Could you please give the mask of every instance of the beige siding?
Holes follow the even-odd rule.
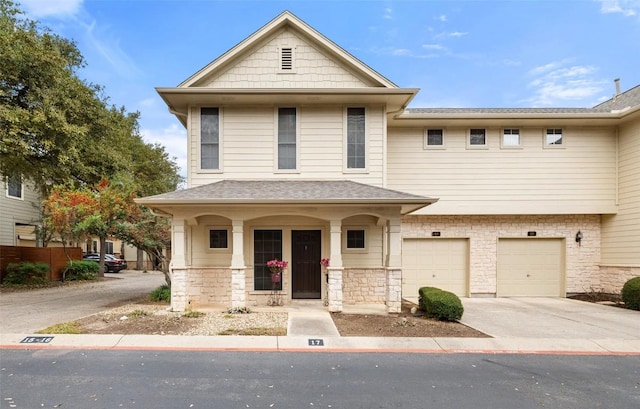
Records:
[[[343,221],[342,250],[343,266],[350,268],[354,268],[358,269],[380,267],[383,265],[383,228],[375,225],[375,218],[368,216],[354,216]],[[352,250],[346,248],[346,231],[349,229],[365,229],[365,244],[366,248],[363,250]]]
[[[192,266],[201,267],[221,267],[228,268],[231,264],[231,259],[233,247],[232,227],[229,220],[222,217],[209,216],[199,217],[197,226],[191,227],[191,242],[189,258]],[[209,229],[222,230],[227,229],[228,249],[209,249]]]
[[[285,30],[238,62],[215,77],[204,81],[206,87],[225,88],[352,88],[371,86],[332,59],[323,54],[315,47],[292,30]],[[279,47],[294,47],[294,69],[292,73],[284,73],[280,71],[280,60]]]
[[[226,179],[297,179],[342,180],[346,179],[378,186],[383,185],[384,159],[384,108],[380,106],[367,107],[367,168],[363,171],[352,172],[345,169],[345,106],[323,107],[298,107],[299,132],[298,167],[297,171],[278,171],[276,161],[276,125],[275,106],[261,107],[225,107],[221,109],[221,171],[199,170],[199,108],[192,108],[190,117],[189,146],[190,163],[189,188]]]
[[[613,130],[602,128],[587,129],[577,128],[563,128],[564,145],[560,148],[544,148],[544,128],[521,128],[522,148],[500,148],[500,128],[487,129],[488,148],[484,149],[469,149],[466,142],[468,129],[458,128],[445,129],[445,149],[424,149],[424,129],[396,129],[389,129],[388,144],[388,188],[439,198],[439,202],[422,210],[417,214],[531,214],[610,213],[615,212],[615,139]]]
[[[3,176],[0,182],[0,245],[18,245],[17,238],[16,223],[25,224],[39,224],[40,216],[40,204],[39,196],[27,183],[23,184],[23,198],[19,199],[7,196],[7,185]]]
[[[615,265],[640,267],[640,119],[620,128],[619,133],[619,195],[618,214],[614,216],[603,216],[603,223],[602,263],[606,265]]]

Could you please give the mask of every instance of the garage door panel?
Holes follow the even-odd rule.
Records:
[[[497,291],[497,296],[562,296],[564,265],[564,241],[560,239],[499,239],[498,246]]]
[[[468,251],[468,241],[464,239],[405,239],[403,243],[403,297],[417,297],[419,288],[425,286],[438,287],[462,296],[466,295],[467,291]]]

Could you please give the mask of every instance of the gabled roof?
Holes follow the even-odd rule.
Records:
[[[611,112],[612,111],[619,111],[638,106],[640,106],[640,85],[637,86],[617,95],[610,99],[598,105],[593,108],[594,110]]]
[[[345,180],[328,181],[322,180],[225,180],[187,189],[136,199],[138,203],[151,207],[173,205],[219,205],[240,204],[247,205],[284,204],[307,205],[323,204],[362,205],[398,205],[403,207],[403,213],[411,212],[437,201],[438,199],[421,196],[364,184]]]
[[[278,16],[209,64],[178,85],[179,88],[198,86],[200,81],[216,71],[230,64],[246,52],[267,39],[275,33],[285,27],[291,27],[302,34],[326,53],[333,56],[339,60],[346,66],[360,75],[381,87],[392,88],[397,88],[397,85],[392,82],[343,49],[307,24],[289,11],[285,11]]]

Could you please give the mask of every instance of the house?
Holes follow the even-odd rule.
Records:
[[[344,304],[383,303],[389,312],[399,312],[402,298],[416,298],[420,286],[436,286],[466,297],[560,296],[597,289],[618,292],[625,280],[640,273],[640,86],[591,109],[432,109],[406,108],[419,89],[400,88],[290,13],[286,11],[176,87],[156,89],[188,133],[188,161],[187,189],[137,200],[172,220],[172,308],[177,310],[209,303],[238,307],[267,304],[275,292],[288,304],[300,298],[327,302],[330,311],[341,311]],[[280,281],[273,282],[266,262],[275,258],[289,262]],[[330,258],[329,267],[320,266],[321,258]]]
[[[2,193],[0,193],[0,245],[7,246],[20,246],[35,247],[37,243],[35,231],[36,227],[40,225],[41,216],[40,213],[40,197],[37,191],[31,187],[28,183],[24,183],[20,176],[13,176],[11,177],[2,177],[0,184]]]

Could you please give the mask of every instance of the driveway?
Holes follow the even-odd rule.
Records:
[[[99,282],[38,290],[2,294],[0,298],[0,332],[5,333],[14,333],[18,334],[31,333],[54,324],[73,320],[102,311],[109,305],[135,299],[145,294],[149,294],[152,290],[165,283],[164,275],[159,272],[144,273],[139,271],[125,270],[117,274],[104,274],[112,279]]]
[[[462,300],[464,308],[463,323],[494,337],[504,338],[607,339],[630,340],[640,340],[640,312],[563,298],[467,298]]]

